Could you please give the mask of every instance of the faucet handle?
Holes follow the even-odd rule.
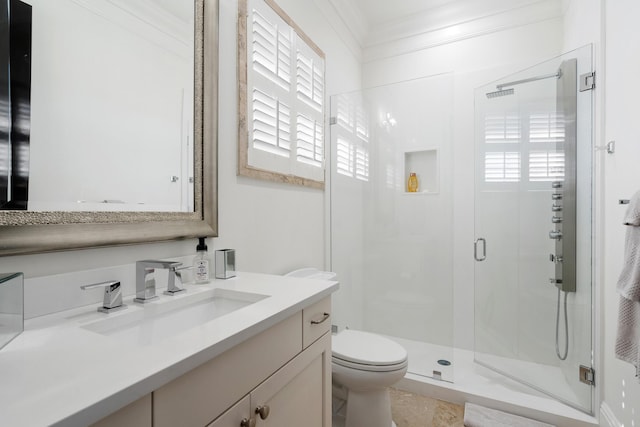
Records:
[[[142,260],[136,262],[137,265],[141,265],[145,268],[162,268],[167,269],[180,267],[183,263],[175,261],[153,260]]]
[[[169,272],[167,289],[163,294],[173,296],[186,290],[182,286],[182,271],[187,270],[193,268],[192,266],[180,267],[181,263],[177,265],[169,268]]]
[[[85,285],[79,287],[83,290],[93,289],[99,287],[104,287],[103,307],[98,307],[97,311],[105,313],[109,313],[126,308],[126,304],[123,304],[121,284],[120,281],[109,281]]]

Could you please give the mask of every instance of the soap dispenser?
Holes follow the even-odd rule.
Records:
[[[407,190],[409,192],[417,192],[419,184],[418,183],[418,178],[415,172],[411,172],[409,178],[408,177]]]
[[[205,242],[205,237],[200,237],[199,242],[196,249],[197,253],[194,259],[193,265],[195,282],[197,284],[204,284],[209,282],[210,278],[210,262],[207,250],[207,246]]]

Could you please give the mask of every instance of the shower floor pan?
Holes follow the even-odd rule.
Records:
[[[466,401],[563,427],[595,427],[599,425],[596,418],[570,407],[535,390],[497,373],[474,362],[474,355],[472,351],[446,347],[388,336],[406,348],[409,355],[409,366],[407,375],[395,387],[407,391],[463,405]],[[453,351],[452,367],[442,366],[436,363],[444,355],[450,355]],[[445,381],[430,378],[434,370],[441,372]],[[558,384],[559,389],[565,386]],[[453,382],[448,381],[453,377]]]

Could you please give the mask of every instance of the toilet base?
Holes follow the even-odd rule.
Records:
[[[388,389],[379,389],[367,391],[359,391],[349,390],[347,399],[345,427],[360,427],[364,426],[371,427],[384,427],[395,426],[391,417],[391,409],[390,398]]]

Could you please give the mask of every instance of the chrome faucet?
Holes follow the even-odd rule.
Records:
[[[155,268],[161,268],[174,270],[182,265],[183,263],[172,261],[148,260],[136,261],[136,297],[133,301],[140,303],[146,303],[156,298],[157,298],[155,286]]]

